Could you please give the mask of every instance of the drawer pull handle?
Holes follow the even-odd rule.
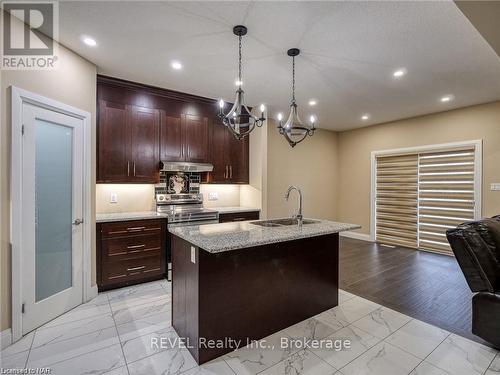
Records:
[[[127,228],[127,231],[141,231],[147,228],[143,226],[144,227],[133,227]]]
[[[246,218],[237,218],[233,219],[233,221],[244,221],[249,219]]]
[[[133,271],[140,270],[146,268],[146,266],[139,266],[137,267],[127,268],[127,271]]]
[[[141,248],[145,247],[145,244],[140,244],[142,245],[137,245],[127,246],[127,249],[132,249]]]

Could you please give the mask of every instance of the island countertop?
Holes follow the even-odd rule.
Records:
[[[233,250],[300,239],[342,232],[361,228],[360,225],[344,223],[334,222],[326,220],[319,220],[318,223],[308,224],[304,224],[300,230],[296,225],[273,227],[264,227],[254,224],[250,221],[186,226],[169,227],[169,232],[210,253],[216,253]]]

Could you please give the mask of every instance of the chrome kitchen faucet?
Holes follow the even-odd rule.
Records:
[[[301,190],[297,187],[292,185],[288,189],[285,194],[285,200],[288,201],[289,199],[290,194],[292,190],[296,190],[298,192],[299,196],[299,206],[297,215],[293,218],[297,218],[297,223],[299,228],[302,228],[303,221],[302,206],[303,198]]]

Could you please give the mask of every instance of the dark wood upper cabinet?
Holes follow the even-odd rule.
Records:
[[[213,183],[226,183],[228,182],[226,178],[228,171],[228,166],[226,162],[225,157],[224,147],[225,143],[226,135],[228,131],[224,125],[219,121],[214,121],[211,126],[210,147],[211,152],[210,160],[214,167],[212,172],[210,172],[208,182]]]
[[[161,115],[160,138],[160,160],[171,161],[184,161],[183,142],[183,135],[180,116],[178,117],[166,115],[163,110]]]
[[[234,183],[249,183],[248,158],[248,137],[241,141],[236,140],[217,117],[217,104],[216,100],[154,87],[109,77],[98,75],[97,80],[98,113],[97,124],[98,143],[97,148],[98,165],[97,170],[97,183],[157,183],[159,179],[159,171],[160,161],[212,163],[215,171],[204,175],[204,182],[229,184]]]
[[[183,125],[183,129],[185,133],[184,137],[185,141],[184,151],[185,161],[192,162],[209,162],[209,141],[208,134],[209,136],[208,118],[196,115],[184,114],[182,115]]]
[[[249,184],[249,162],[248,158],[249,152],[249,140],[248,136],[241,140],[237,140],[229,130],[219,121],[214,121],[211,128],[211,147],[210,160],[214,167],[213,171],[209,174],[207,183],[240,184]]]
[[[155,183],[158,179],[159,153],[158,149],[159,125],[160,119],[158,110],[128,105],[119,104],[101,100],[99,103],[98,152],[99,157],[97,182],[108,182]]]
[[[155,182],[159,180],[159,135],[160,113],[158,109],[152,109],[136,106],[132,106],[130,120],[130,162],[132,163],[129,174],[134,182]]]
[[[167,115],[162,111],[161,129],[160,136],[160,159],[163,161],[171,161],[176,162],[180,161],[205,163],[209,162],[209,126],[208,118],[202,116],[184,113],[177,117]]]
[[[122,182],[127,181],[128,177],[127,170],[129,166],[127,144],[129,143],[128,128],[128,106],[122,104],[101,100],[99,104],[98,155],[98,167],[97,171],[98,177],[98,182]]]
[[[237,140],[228,129],[226,132],[226,140],[224,146],[226,163],[229,167],[229,174],[228,178],[230,183],[245,184],[249,184],[249,136],[248,136],[241,140]]]

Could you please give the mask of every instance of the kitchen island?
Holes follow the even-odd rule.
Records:
[[[239,222],[168,228],[172,235],[172,324],[179,336],[185,340],[191,353],[197,362],[201,364],[236,349],[235,345],[243,346],[338,305],[338,260],[339,232],[357,229],[358,225],[319,220],[305,220],[302,227],[295,225],[279,225],[257,222]]]

